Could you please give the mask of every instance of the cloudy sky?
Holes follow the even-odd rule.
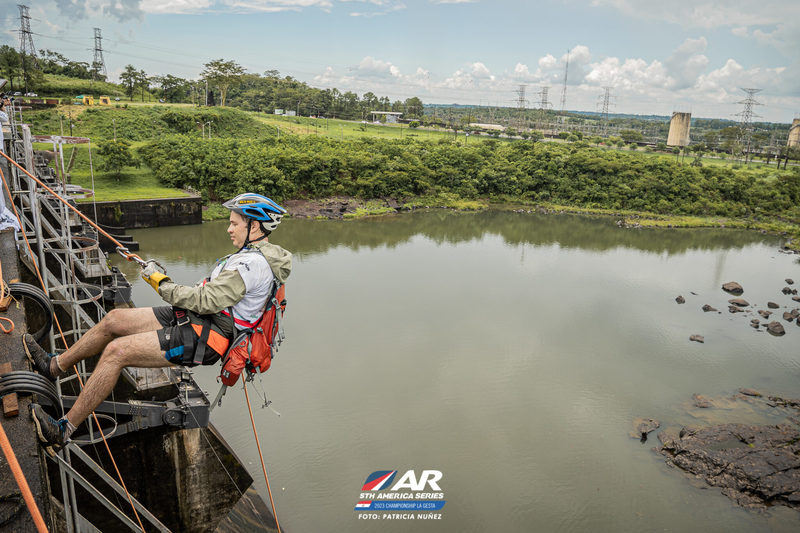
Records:
[[[560,108],[566,57],[570,49],[566,109],[596,111],[604,86],[613,87],[613,112],[668,115],[674,110],[687,110],[700,117],[736,118],[745,94],[739,88],[759,88],[757,113],[765,120],[788,123],[800,113],[800,1],[794,0],[538,0],[35,0],[28,0],[36,48],[56,50],[75,60],[92,61],[92,27],[101,27],[107,69],[113,80],[128,63],[151,74],[172,74],[189,78],[197,78],[203,63],[216,58],[234,59],[252,73],[276,69],[316,87],[375,93],[395,100],[417,95],[425,102],[482,105],[515,105],[519,84],[525,84],[528,107],[538,107],[542,87],[549,86],[549,99],[555,109]],[[19,46],[19,0],[0,0],[0,43]]]

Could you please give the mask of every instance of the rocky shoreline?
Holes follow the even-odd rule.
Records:
[[[748,229],[757,230],[763,233],[774,233],[782,235],[788,239],[780,251],[787,253],[800,253],[800,242],[793,241],[789,232],[774,228],[769,222],[735,220],[714,218],[705,219],[693,218],[690,223],[680,216],[657,215],[613,210],[551,205],[534,205],[522,204],[513,201],[496,203],[485,200],[470,201],[467,210],[490,208],[504,209],[522,213],[594,215],[615,217],[617,226],[626,229],[636,229],[661,228],[665,229],[710,227]],[[432,208],[461,209],[452,199],[447,200],[419,198],[404,203],[394,198],[386,198],[363,200],[352,197],[341,196],[321,199],[304,199],[286,200],[283,205],[287,208],[293,217],[327,219],[353,218],[362,216],[381,215],[427,207]]]
[[[695,394],[692,405],[698,409],[747,409],[761,412],[766,417],[779,419],[777,424],[750,425],[738,423],[728,423],[706,426],[667,427],[657,435],[661,445],[653,449],[665,458],[667,465],[677,468],[693,479],[721,489],[723,494],[739,505],[751,509],[764,509],[777,504],[800,510],[800,400],[765,395],[751,389],[742,389],[730,398],[706,398]],[[648,432],[658,427],[659,422],[648,419],[637,419],[632,436],[645,440]]]

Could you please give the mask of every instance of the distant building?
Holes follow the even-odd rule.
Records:
[[[683,112],[674,112],[671,119],[667,142],[667,146],[682,147],[688,146],[690,139],[689,135],[691,122],[691,113]]]
[[[470,123],[469,126],[474,128],[478,128],[486,130],[504,131],[505,127],[501,125],[497,124],[474,123]]]
[[[284,114],[284,110],[279,108],[275,108],[274,110],[274,114],[277,115],[282,115]]]
[[[297,116],[297,114],[295,110],[289,110],[285,112],[285,116],[293,117]]]
[[[382,115],[385,116],[387,124],[396,124],[402,113],[398,112],[373,111],[369,114],[371,114],[374,122],[378,122],[378,117]]]

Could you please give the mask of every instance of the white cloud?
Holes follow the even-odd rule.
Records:
[[[483,79],[494,79],[489,70],[483,63],[479,62],[475,62],[470,65],[471,69],[471,75],[476,78]]]
[[[548,54],[542,57],[538,61],[538,65],[540,69],[547,70],[555,68],[557,66],[558,62],[554,56],[548,53]]]
[[[703,54],[707,47],[707,40],[703,37],[696,39],[687,38],[666,60],[665,64],[672,81],[670,87],[678,89],[683,89],[694,85],[698,77],[705,72],[709,62],[708,58]]]
[[[401,75],[399,70],[396,66],[389,62],[373,58],[372,56],[366,56],[361,61],[355,70],[361,74],[372,75],[398,77]]]
[[[604,58],[601,62],[591,64],[591,70],[585,77],[586,82],[592,85],[601,86],[611,86],[623,90],[638,92],[643,92],[654,87],[663,87],[670,82],[664,65],[658,61],[654,61],[649,64],[642,59],[633,59],[629,58],[622,61],[615,57]]]
[[[438,4],[459,4],[472,3],[476,3],[480,0],[431,0],[431,3]]]
[[[332,7],[332,0],[129,0],[133,1],[141,1],[141,10],[147,13],[158,14],[186,14],[206,12],[213,10],[218,11],[224,10],[235,12],[265,12],[298,11],[304,8],[313,7],[328,9]],[[60,1],[80,1],[78,0],[56,0]],[[112,0],[118,2],[121,0]]]
[[[731,33],[739,37],[748,37],[748,30],[747,26],[736,26],[731,29]]]
[[[789,20],[800,20],[800,2],[781,0],[763,0],[756,2],[745,0],[672,0],[668,2],[654,2],[650,0],[590,0],[591,6],[607,6],[617,8],[623,15],[675,23],[685,27],[698,27],[709,28],[729,26],[772,25]]]

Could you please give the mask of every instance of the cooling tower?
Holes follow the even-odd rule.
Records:
[[[689,145],[689,136],[691,121],[691,113],[683,112],[674,112],[671,119],[667,143],[668,146],[672,146],[683,147]]]
[[[790,129],[787,145],[789,147],[800,147],[800,118],[795,118]]]

